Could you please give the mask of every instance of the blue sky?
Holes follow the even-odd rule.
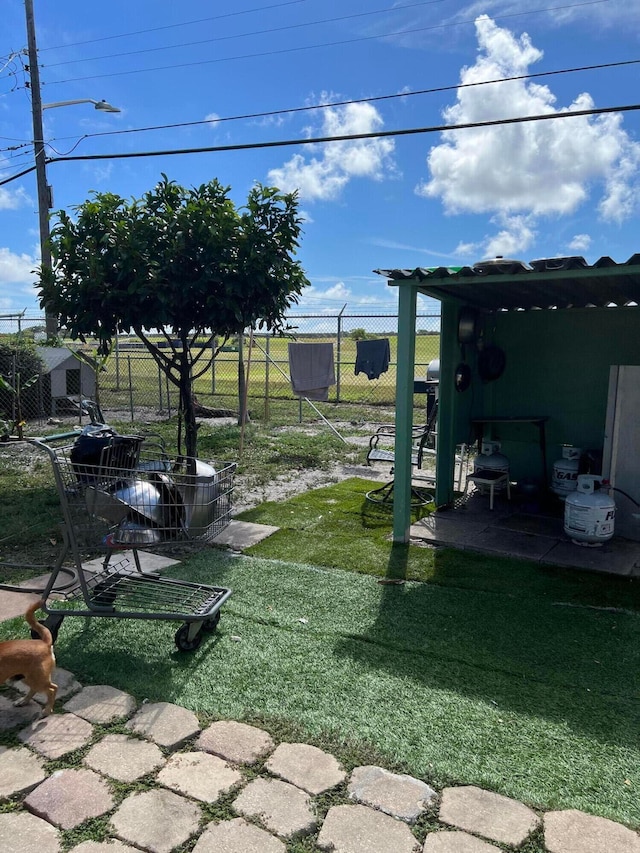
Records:
[[[72,0],[55,4],[34,0],[44,104],[84,98],[106,100],[122,109],[119,115],[102,114],[87,103],[44,111],[48,155],[120,153],[242,144],[437,126],[632,104],[639,101],[640,64],[459,88],[459,84],[640,59],[637,3],[624,0],[567,3],[560,0],[438,0],[392,4],[370,0],[344,0],[340,5],[311,0],[229,0],[170,3],[165,0],[111,0],[109,4]],[[323,144],[135,159],[53,163],[47,167],[56,210],[83,203],[93,189],[137,197],[154,185],[162,172],[188,186],[219,178],[240,206],[255,181],[298,190],[305,223],[299,257],[311,282],[297,310],[334,313],[347,303],[349,313],[389,313],[395,309],[395,291],[372,269],[467,264],[498,254],[524,260],[561,255],[583,255],[590,263],[605,254],[620,262],[639,251],[640,114],[634,111],[581,118]],[[39,260],[35,174],[0,186],[0,315],[15,311],[39,312],[31,272]],[[32,165],[30,95],[24,84],[25,13],[22,0],[4,0],[0,54],[0,181]],[[130,132],[142,128],[198,122],[189,126]],[[424,95],[409,93],[433,88],[447,90]]]

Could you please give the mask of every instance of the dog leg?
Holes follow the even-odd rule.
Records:
[[[33,698],[36,692],[34,689],[30,689],[26,696],[18,700],[14,704],[15,707],[21,707],[27,705]]]
[[[48,697],[47,703],[42,713],[42,717],[48,715],[52,713],[57,692],[58,686],[52,682],[46,690]]]

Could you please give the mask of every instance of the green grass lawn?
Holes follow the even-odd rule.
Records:
[[[229,718],[258,723],[282,739],[306,739],[335,753],[349,769],[359,763],[376,763],[422,778],[438,788],[448,784],[476,784],[543,808],[576,808],[640,827],[640,708],[638,685],[640,658],[640,603],[635,583],[586,573],[548,569],[520,561],[491,558],[445,549],[392,546],[387,538],[392,520],[363,501],[363,481],[354,480],[244,514],[290,526],[255,548],[253,557],[235,557],[212,549],[193,556],[171,571],[174,576],[231,587],[235,593],[223,608],[219,629],[193,655],[176,652],[173,642],[174,623],[127,620],[66,618],[57,643],[58,662],[85,683],[111,684],[149,701],[172,701],[195,709],[204,719]],[[0,626],[2,637],[15,635],[19,622]],[[384,582],[402,576],[416,579],[397,584]]]
[[[173,623],[126,620],[67,618],[56,643],[59,664],[75,673],[82,683],[107,683],[131,692],[140,700],[178,702],[208,717],[240,719],[287,731],[333,751],[346,762],[379,763],[424,779],[437,787],[452,783],[473,783],[544,808],[576,808],[640,826],[637,670],[639,661],[640,620],[636,614],[560,607],[537,596],[409,582],[402,585],[382,585],[375,577],[257,558],[235,558],[215,551],[192,558],[171,574],[232,587],[235,593],[225,606],[217,635],[207,638],[197,652],[183,655],[173,648]]]

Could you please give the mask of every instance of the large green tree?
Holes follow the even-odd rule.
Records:
[[[98,337],[101,355],[109,352],[118,329],[135,332],[144,342],[158,365],[180,392],[180,411],[184,421],[186,454],[196,456],[197,436],[192,388],[194,380],[208,368],[212,340],[217,336],[223,345],[229,337],[251,327],[281,333],[286,329],[285,314],[308,282],[298,261],[293,260],[301,231],[296,194],[283,194],[276,188],[257,185],[250,191],[245,207],[237,208],[229,197],[230,189],[213,180],[196,188],[186,189],[163,176],[155,188],[138,199],[126,200],[113,193],[97,193],[69,214],[60,210],[51,233],[53,268],[40,270],[40,304],[56,314],[73,338]],[[159,331],[166,345],[160,349],[149,333]],[[209,347],[193,346],[204,335],[209,335]]]

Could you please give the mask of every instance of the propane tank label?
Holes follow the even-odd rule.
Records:
[[[575,490],[577,485],[578,471],[578,463],[570,461],[561,460],[553,465],[551,490],[562,496]]]
[[[565,509],[565,528],[570,531],[585,533],[598,537],[611,535],[614,531],[615,515],[615,508],[606,507],[602,508],[577,506],[566,504]]]

